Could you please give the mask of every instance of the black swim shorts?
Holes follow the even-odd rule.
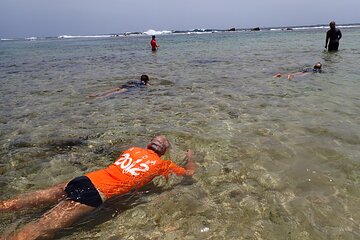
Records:
[[[80,176],[75,178],[68,183],[65,189],[65,191],[67,194],[67,199],[69,199],[89,206],[96,207],[100,206],[102,204],[102,200],[100,195],[98,191],[88,177],[84,176]]]

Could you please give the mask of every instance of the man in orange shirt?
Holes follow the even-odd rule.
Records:
[[[169,174],[175,174],[181,176],[193,176],[195,169],[195,164],[192,158],[192,150],[186,151],[186,164],[184,168],[177,165],[170,160],[162,160],[160,157],[165,154],[170,144],[165,136],[161,135],[153,138],[148,145],[146,149],[135,147],[129,149],[123,152],[117,160],[107,168],[92,172],[76,178],[67,183],[60,184],[47,189],[25,194],[13,199],[0,202],[0,211],[12,210],[16,210],[45,203],[55,203],[61,201],[40,219],[29,223],[22,228],[17,234],[11,237],[11,239],[22,239],[27,240],[41,238],[50,238],[54,235],[56,231],[71,225],[82,216],[94,210],[109,198],[126,193],[134,189],[138,189],[148,183],[155,177],[161,175],[167,178]]]

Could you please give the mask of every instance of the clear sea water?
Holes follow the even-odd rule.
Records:
[[[0,199],[7,199],[22,193],[41,189],[108,165],[124,150],[132,146],[145,146],[151,136],[165,134],[173,145],[166,157],[180,163],[187,148],[193,149],[198,167],[192,183],[183,183],[180,178],[173,177],[167,182],[160,178],[153,181],[160,189],[151,188],[134,198],[118,199],[73,227],[59,234],[57,239],[340,239],[360,239],[360,233],[360,93],[360,28],[344,29],[339,52],[329,53],[324,49],[325,29],[294,31],[227,32],[196,35],[166,35],[157,37],[160,48],[156,53],[150,52],[150,37],[138,36],[106,38],[42,39],[34,41],[0,41]],[[42,215],[51,206],[39,206],[33,209],[0,214],[0,232],[9,232]],[[141,74],[149,74],[151,86],[102,99],[89,99],[90,94],[105,91],[139,78]],[[273,78],[274,73],[296,72],[319,61],[323,63],[323,73],[291,79]]]

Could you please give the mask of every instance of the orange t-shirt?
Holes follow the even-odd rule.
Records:
[[[186,171],[184,168],[177,165],[170,160],[162,160],[153,150],[134,147],[123,152],[117,160],[107,168],[85,174],[99,191],[104,194],[106,198],[109,198],[116,195],[120,195],[128,192],[133,189],[138,189],[151,181],[155,177],[161,175],[165,177],[172,173],[179,175],[184,175]]]

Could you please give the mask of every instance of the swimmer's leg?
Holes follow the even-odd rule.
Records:
[[[56,232],[62,229],[70,226],[85,214],[89,213],[97,208],[89,206],[70,200],[64,200],[52,209],[46,213],[45,213],[43,217],[38,220],[31,222],[26,225],[16,234],[9,239],[14,240],[22,240],[45,239],[49,239],[53,238]]]
[[[123,93],[129,90],[126,88],[120,88],[115,91],[110,91],[105,93],[100,96],[96,97],[96,99],[109,97],[114,95]]]
[[[126,88],[113,88],[115,89],[108,90],[108,91],[96,94],[89,95],[90,98],[98,99],[100,98],[104,98],[114,95],[128,91],[128,89]]]
[[[38,205],[48,203],[55,203],[65,198],[66,194],[64,190],[67,183],[62,183],[57,185],[56,185],[46,189],[38,190],[34,192],[23,194],[13,199],[2,201],[0,203],[0,212],[5,211],[17,210],[28,207],[32,207]]]

